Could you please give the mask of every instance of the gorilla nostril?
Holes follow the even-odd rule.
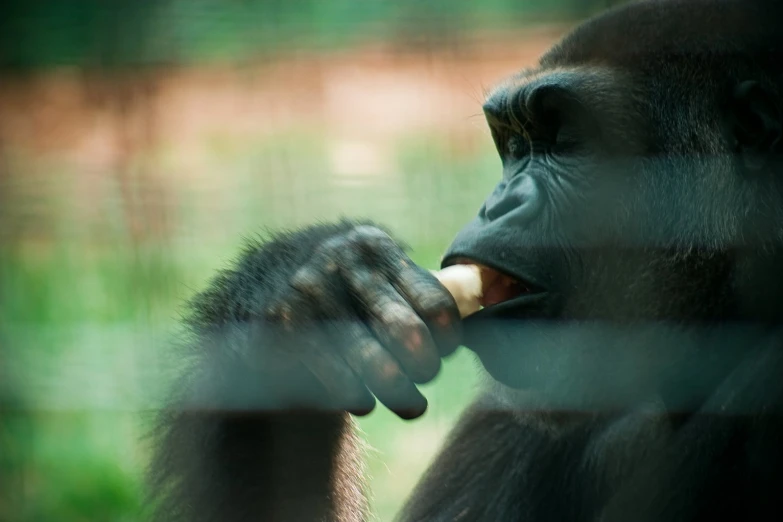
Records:
[[[486,215],[489,220],[494,220],[503,216],[517,208],[522,202],[516,200],[516,198],[502,197],[497,199],[494,201],[488,201],[486,205]]]
[[[521,175],[512,179],[507,185],[501,184],[486,201],[484,207],[484,214],[488,220],[492,221],[513,212],[525,219],[533,219],[540,208],[540,197],[538,188],[534,179],[529,176]]]

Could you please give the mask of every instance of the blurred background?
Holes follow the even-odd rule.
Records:
[[[458,229],[471,218],[501,173],[480,109],[485,91],[505,76],[535,63],[537,56],[576,23],[618,1],[602,0],[201,0],[46,1],[2,2],[0,23],[0,521],[141,521],[141,479],[149,452],[144,430],[177,363],[168,359],[184,301],[235,258],[243,239],[342,216],[368,217],[386,225],[412,246],[414,261],[432,269]],[[476,388],[475,361],[464,348],[447,360],[439,377],[423,388],[431,407],[422,419],[404,423],[382,407],[359,422],[366,441],[374,508],[379,520],[391,520]]]

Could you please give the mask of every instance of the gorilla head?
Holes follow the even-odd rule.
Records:
[[[716,359],[709,369],[699,366],[699,379],[707,386],[731,364],[743,339],[753,331],[783,318],[783,280],[779,268],[783,223],[783,171],[778,164],[783,148],[783,41],[778,26],[781,10],[774,2],[704,1],[640,2],[614,10],[579,27],[541,58],[538,66],[507,79],[489,95],[483,108],[503,167],[502,178],[473,221],[457,236],[442,263],[477,262],[493,269],[485,272],[484,309],[466,321],[466,344],[477,352],[492,377],[509,386],[544,391],[550,400],[583,406],[585,401],[621,402],[662,382],[691,383],[688,393],[674,384],[678,401],[700,395],[688,365],[709,355]]]

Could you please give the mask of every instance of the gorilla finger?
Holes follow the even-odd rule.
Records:
[[[336,260],[326,252],[320,252],[308,264],[297,270],[290,282],[290,286],[301,295],[307,297],[307,301],[311,307],[315,308],[327,316],[336,316],[340,306],[348,306],[349,302],[348,297],[339,285],[338,268]]]
[[[370,321],[370,325],[376,335],[401,364],[408,376],[417,384],[421,384],[431,381],[440,372],[441,364],[439,351],[426,325],[401,298],[398,302],[391,302],[383,306],[379,305],[372,307]]]
[[[336,269],[330,272],[326,264],[316,264],[310,263],[298,269],[288,282],[288,290],[264,309],[264,318],[271,324],[276,325],[286,332],[291,333],[301,327],[306,326],[311,326],[320,319],[336,316],[343,305],[348,307],[349,301],[345,292],[339,292],[339,281],[336,275]]]
[[[396,275],[393,283],[395,287],[425,322],[440,351],[441,357],[450,354],[458,347],[462,339],[462,324],[458,307],[455,300],[451,295],[430,272],[419,267],[412,262],[403,260],[400,271]]]
[[[276,327],[282,327],[285,333],[289,334],[295,331],[296,335],[285,335],[280,339],[286,339],[290,344],[284,349],[299,361],[320,384],[320,390],[305,386],[301,387],[298,401],[311,407],[328,408],[335,408],[348,411],[357,415],[366,415],[374,409],[376,401],[361,380],[334,349],[334,342],[329,333],[329,325],[334,322],[334,318],[324,318],[313,305],[308,296],[303,293],[294,293],[279,304],[269,308],[268,312],[278,319]],[[299,388],[294,382],[294,388]]]
[[[322,346],[316,346],[301,361],[323,386],[328,396],[327,402],[335,408],[340,410],[344,410],[359,416],[368,415],[375,407],[377,401],[360,379],[339,355],[324,350]]]
[[[415,418],[423,414],[427,407],[427,401],[408,377],[394,358],[370,333],[363,324],[349,322],[338,326],[337,329],[345,359],[356,374],[361,376],[365,384],[384,405],[401,417],[407,419]]]
[[[360,225],[353,229],[348,236],[348,240],[358,247],[357,251],[374,262],[383,262],[387,260],[393,260],[404,254],[404,252],[395,240],[384,231],[377,227],[369,225]]]
[[[346,292],[340,288],[337,267],[333,254],[327,250],[321,252],[312,259],[310,264],[299,269],[292,278],[291,285],[298,293],[288,301],[292,307],[308,308],[309,315],[321,322],[320,328],[309,316],[306,320],[310,327],[322,333],[327,330],[333,330],[334,323],[347,315],[341,308],[350,305]],[[312,348],[302,358],[305,365],[324,387],[329,395],[339,408],[358,415],[366,415],[374,409],[376,401],[361,380],[333,348],[331,340],[325,340]]]
[[[344,278],[354,297],[366,311],[368,320],[373,331],[380,340],[397,359],[414,382],[423,383],[432,380],[437,374],[440,368],[440,355],[426,325],[414,310],[382,275],[365,270],[356,270],[343,273]]]

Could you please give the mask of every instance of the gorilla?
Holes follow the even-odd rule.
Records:
[[[649,0],[620,6],[582,24],[541,57],[537,67],[513,75],[488,94],[483,109],[502,164],[502,177],[474,218],[447,249],[442,265],[477,264],[483,268],[483,309],[462,321],[453,298],[430,272],[412,262],[405,249],[380,226],[366,221],[343,221],[291,231],[248,246],[232,269],[222,272],[193,301],[187,321],[190,362],[160,418],[149,483],[156,520],[197,522],[369,520],[359,447],[350,422],[380,402],[405,420],[423,415],[428,403],[416,387],[437,375],[442,358],[462,345],[477,353],[486,382],[476,402],[467,409],[399,515],[403,521],[662,521],[783,520],[783,299],[783,11],[774,0]]]

